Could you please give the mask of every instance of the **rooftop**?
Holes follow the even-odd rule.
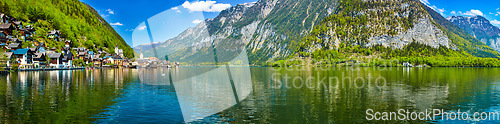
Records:
[[[26,48],[24,49],[18,49],[13,51],[14,54],[17,55],[28,54],[26,53],[30,50]]]
[[[42,53],[36,53],[34,55],[36,56],[32,57],[36,59],[42,58],[44,54]]]
[[[6,52],[3,54],[7,56],[7,58],[11,58],[11,57],[13,54],[13,52]]]
[[[62,54],[60,53],[47,53],[47,56],[52,59],[53,58],[58,58],[62,56]]]
[[[20,45],[20,43],[12,43],[7,46],[10,48],[18,48]]]
[[[0,29],[7,29],[11,28],[12,24],[10,23],[6,23],[8,24],[0,24]]]

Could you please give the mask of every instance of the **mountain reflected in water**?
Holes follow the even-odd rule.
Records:
[[[225,77],[209,75],[193,77],[189,75],[191,69],[209,73],[203,69],[217,70],[213,68],[195,67],[183,67],[175,69],[163,69],[159,68],[146,70],[134,69],[112,69],[36,72],[20,72],[1,76],[0,81],[0,123],[88,123],[92,122],[101,123],[115,123],[119,122],[140,123],[185,123],[189,114],[193,123],[214,123],[218,122],[243,123],[367,123],[366,110],[371,108],[375,111],[395,111],[402,109],[413,111],[425,111],[425,109],[442,109],[446,111],[492,112],[499,111],[500,101],[500,68],[358,68],[354,70],[349,68],[330,68],[324,70],[320,68],[288,69],[281,69],[261,67],[251,67],[249,71],[252,75],[248,78],[252,85],[243,85],[244,80],[234,80],[239,102],[235,101],[236,96]],[[466,120],[457,122],[481,123],[486,122],[499,122],[494,121]],[[386,123],[400,123],[403,121],[379,121]],[[442,121],[409,121],[420,123],[425,122],[429,123]],[[235,72],[242,68],[230,67]],[[339,78],[339,83],[335,80],[327,80]],[[246,92],[250,95],[241,97]],[[248,91],[242,90],[250,86]]]

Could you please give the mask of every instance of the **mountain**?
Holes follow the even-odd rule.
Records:
[[[163,51],[158,51],[159,55],[170,54],[169,58],[179,61],[203,61],[207,55],[213,54],[208,51],[214,51],[216,47],[233,46],[232,50],[246,48],[251,63],[256,64],[277,60],[285,59],[297,53],[307,56],[316,52],[325,55],[324,50],[342,51],[346,49],[350,51],[363,51],[369,54],[371,48],[380,46],[396,50],[400,49],[405,50],[410,46],[417,46],[422,48],[429,46],[428,50],[422,50],[430,53],[421,54],[425,56],[436,55],[430,51],[437,51],[448,56],[460,54],[467,56],[472,55],[482,57],[498,57],[500,54],[456,26],[428,7],[415,0],[314,0],[260,0],[255,3],[237,5],[223,11],[215,19],[209,19],[195,27],[186,30],[175,38],[159,43],[158,49],[170,49]],[[151,50],[145,51],[145,56],[153,55]],[[192,44],[196,44],[191,47],[183,48]],[[227,49],[227,53],[231,53],[231,49]],[[346,53],[338,55],[351,55]],[[378,53],[382,55],[386,53]]]
[[[254,3],[249,3],[237,5],[222,11],[216,18],[209,19],[195,27],[186,30],[176,37],[161,43],[157,49],[164,49],[169,48],[169,50],[162,51],[158,51],[158,55],[172,54],[169,58],[180,61],[195,61],[203,58],[203,52],[211,48],[203,47],[210,43],[217,44],[231,43],[232,45],[237,44],[242,48],[245,47],[248,52],[251,63],[265,62],[270,59],[283,58],[292,54],[296,49],[300,39],[307,34],[317,24],[334,10],[338,0],[260,0]],[[197,44],[199,45],[182,50],[175,49],[186,45]],[[153,56],[153,50],[143,51],[145,56]],[[136,51],[141,48],[135,47]],[[199,34],[209,34],[203,36]],[[172,53],[174,50],[179,52]]]
[[[0,12],[4,13],[21,21],[26,25],[32,25],[36,30],[36,34],[34,38],[36,42],[43,42],[48,47],[62,48],[64,46],[64,42],[59,42],[49,39],[46,35],[48,31],[56,29],[61,31],[61,36],[64,38],[72,41],[71,46],[74,47],[85,47],[95,52],[99,49],[102,49],[110,53],[114,53],[115,44],[124,51],[125,56],[129,58],[133,57],[134,53],[133,49],[129,46],[126,43],[116,32],[92,7],[77,0],[17,0],[13,1],[9,0],[2,0],[0,3]]]
[[[438,48],[442,46],[447,48],[458,49],[451,41],[445,33],[435,23],[432,17],[426,11],[418,1],[408,0],[389,0],[382,2],[377,1],[343,0],[334,14],[326,18],[317,26],[313,29],[309,35],[302,40],[301,51],[308,52],[312,52],[323,49],[343,49],[349,46],[358,46],[368,48],[377,45],[381,45],[385,47],[401,49],[409,44],[413,42],[430,46],[434,48]]]
[[[466,17],[460,16],[451,16],[447,18],[447,19],[470,34],[484,43],[497,51],[500,51],[500,29],[497,27],[492,25],[489,20],[481,16]]]
[[[441,29],[442,29],[446,32],[448,36],[453,42],[455,44],[459,47],[464,51],[472,55],[474,55],[480,57],[491,57],[498,58],[500,55],[499,53],[479,40],[448,20],[431,8],[427,6],[424,6],[428,11],[431,16],[432,16],[436,23],[440,25]]]
[[[432,47],[434,49],[440,49],[443,47],[447,49],[451,49],[457,52],[450,51],[444,54],[456,54],[461,51],[471,55],[482,57],[498,57],[500,54],[445,19],[439,14],[432,9],[423,4],[418,1],[410,0],[397,0],[377,1],[343,0],[340,4],[334,15],[326,18],[306,37],[303,40],[299,50],[307,55],[318,50],[345,49],[351,49],[352,45],[364,48],[370,48],[374,46],[380,45],[394,49],[403,49],[411,43],[421,44]],[[435,53],[427,53],[421,56],[427,56],[432,55]],[[412,52],[420,52],[418,51],[409,51]]]

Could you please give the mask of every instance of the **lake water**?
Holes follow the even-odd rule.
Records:
[[[500,122],[493,120],[472,119],[473,112],[500,112],[500,68],[344,68],[280,68],[252,67],[247,70],[241,67],[231,67],[226,74],[226,67],[219,70],[215,67],[182,67],[175,69],[118,69],[74,70],[39,72],[22,72],[0,75],[0,123],[70,123],[74,122],[83,123],[116,123],[120,122],[135,123],[183,123],[188,122],[213,123],[217,122],[238,123],[359,123],[377,122],[388,123],[414,122],[418,123],[427,122],[431,123],[448,122],[465,123]],[[396,112],[401,109],[418,112],[433,109],[438,109],[449,113],[460,111],[470,113],[468,120],[441,120],[444,116],[437,116],[437,120],[406,121],[397,120],[387,121],[373,121],[367,120],[367,109],[382,112]],[[212,75],[215,71],[220,71],[222,75]]]

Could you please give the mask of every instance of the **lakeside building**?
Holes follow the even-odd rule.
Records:
[[[44,42],[35,41],[34,35],[36,34],[36,29],[30,25],[27,25],[23,22],[2,13],[0,13],[0,47],[5,51],[4,55],[7,59],[7,68],[11,68],[15,64],[19,66],[19,68],[43,68],[47,67],[54,68],[72,68],[76,65],[84,64],[96,67],[100,67],[108,63],[114,64],[119,67],[126,67],[131,62],[124,55],[123,50],[118,48],[118,45],[115,45],[114,54],[110,54],[101,48],[97,49],[95,45],[93,48],[86,48],[82,47],[72,48],[72,41],[62,37],[63,32],[57,29],[53,29],[47,32],[46,37],[56,42],[64,42],[64,47],[60,49],[54,47],[49,49]],[[28,48],[23,48],[23,43],[30,42],[34,44]],[[86,40],[86,36],[80,36],[79,40]],[[15,36],[13,34],[15,31],[20,33]],[[77,59],[79,63],[75,63]]]
[[[60,67],[61,64],[63,64],[62,61],[63,55],[60,53],[47,53],[48,58],[50,59],[49,64],[50,66],[55,67]]]

